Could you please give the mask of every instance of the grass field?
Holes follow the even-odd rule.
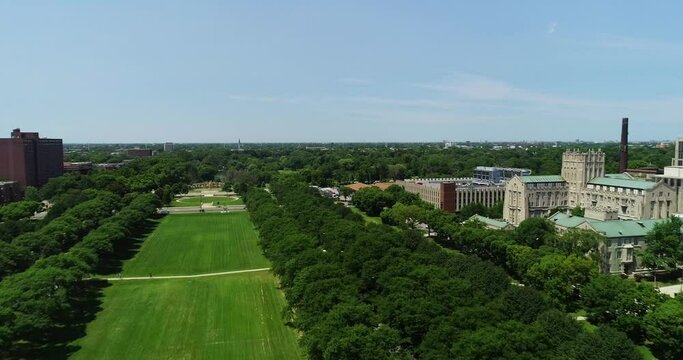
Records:
[[[242,205],[244,204],[241,198],[228,197],[222,196],[213,196],[209,197],[205,196],[206,197],[190,197],[174,199],[170,205],[171,207],[196,206],[200,206],[200,200],[202,204],[224,205]]]
[[[301,358],[295,332],[283,325],[280,314],[284,303],[284,299],[271,272],[254,273],[185,280],[152,280],[120,282],[104,290],[103,310],[87,328],[87,336],[73,344],[82,348],[71,358],[78,359],[296,359]]]
[[[358,214],[362,216],[367,223],[370,223],[381,224],[382,222],[381,218],[379,217],[368,216],[366,213],[355,207],[350,207],[350,208],[353,212]]]
[[[257,244],[257,236],[247,212],[234,212],[230,213],[213,213],[170,215],[163,218],[157,228],[143,243],[139,253],[123,265],[123,276],[145,276],[151,273],[155,275],[187,275],[270,267],[269,263],[262,254]]]
[[[101,310],[85,330],[85,336],[70,343],[73,359],[303,359],[295,331],[284,325],[281,315],[285,300],[271,271],[263,271],[192,279],[153,279],[117,281],[103,290]],[[271,266],[257,245],[257,236],[246,212],[222,214],[217,213],[170,215],[160,220],[158,226],[146,239],[136,256],[124,263],[123,276],[146,275],[151,272],[155,275],[190,275],[203,273],[262,268]]]

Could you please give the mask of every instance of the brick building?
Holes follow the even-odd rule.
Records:
[[[41,187],[52,177],[57,177],[63,175],[63,145],[61,139],[54,139],[40,138],[38,132],[22,132],[18,129],[14,129],[9,139],[0,139],[0,180],[6,180],[17,181],[22,190],[27,186]]]
[[[14,181],[0,181],[0,205],[16,201],[21,199],[21,191],[18,182]]]

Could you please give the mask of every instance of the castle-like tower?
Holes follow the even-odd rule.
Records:
[[[587,183],[594,178],[604,177],[605,173],[605,154],[600,150],[596,151],[590,150],[587,152],[581,152],[577,150],[567,150],[563,155],[561,175],[566,181],[568,185],[568,207],[573,208],[581,205],[581,193],[585,188]]]

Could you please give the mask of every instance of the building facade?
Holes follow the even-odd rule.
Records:
[[[645,236],[653,229],[655,225],[666,220],[662,219],[634,220],[619,220],[614,218],[601,220],[569,215],[562,213],[556,213],[549,219],[560,233],[573,229],[582,229],[596,232],[602,235],[606,240],[598,247],[601,255],[601,271],[608,273],[629,273],[647,271],[640,263],[637,253],[647,248]]]
[[[57,177],[63,175],[63,145],[61,139],[54,139],[40,138],[38,132],[22,132],[18,129],[13,129],[10,139],[0,139],[0,179],[17,181],[22,189],[28,186],[40,187],[53,177]]]
[[[474,171],[474,182],[478,184],[491,185],[496,184],[501,185],[516,176],[531,176],[531,169],[512,168],[486,167],[482,166],[477,166]]]
[[[605,175],[605,154],[600,151],[595,151],[581,152],[575,150],[571,151],[567,151],[563,154],[561,175],[567,183],[568,189],[568,207],[572,208],[580,206],[581,193],[585,188],[587,183],[591,180]]]
[[[601,177],[591,180],[581,194],[580,206],[586,210],[601,211],[613,211],[619,219],[629,220],[652,219],[666,219],[677,211],[677,192],[664,182],[656,182],[622,178]]]
[[[18,182],[14,181],[0,181],[0,205],[9,203],[11,202],[20,200],[22,197],[20,186]]]
[[[526,176],[516,177],[509,181],[505,188],[503,218],[509,223],[516,226],[528,218],[548,216],[553,209],[567,209],[568,186],[563,177],[554,175],[549,176]]]
[[[132,149],[128,149],[126,152],[129,157],[149,157],[153,155],[151,149],[145,149],[136,148]]]
[[[170,142],[166,142],[164,145],[164,152],[170,152],[174,151],[174,143]]]
[[[415,193],[424,201],[433,205],[435,207],[453,213],[461,211],[463,207],[471,204],[478,203],[488,207],[492,207],[498,202],[503,201],[505,194],[505,187],[501,185],[483,185],[475,183],[473,179],[469,178],[430,178],[428,179],[413,179],[401,181],[397,181],[396,184],[401,186],[408,192]]]

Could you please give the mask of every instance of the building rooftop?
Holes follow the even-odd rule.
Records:
[[[507,222],[490,218],[484,216],[478,215],[475,214],[467,220],[470,221],[478,221],[496,228],[500,229],[504,229],[509,226],[511,225],[507,223]]]
[[[634,178],[634,177],[626,173],[617,173],[615,174],[605,174],[604,178],[616,179],[629,180],[633,180]]]
[[[525,183],[547,183],[566,182],[566,181],[562,176],[558,175],[537,175],[533,176],[522,176],[520,177],[522,182]]]
[[[562,212],[557,212],[548,219],[555,224],[567,228],[573,228],[589,220],[588,219],[578,216],[569,215]]]
[[[652,230],[656,224],[668,220],[666,219],[649,219],[647,220],[620,220],[598,221],[589,221],[591,226],[598,232],[608,238],[631,237],[642,237]]]
[[[667,219],[624,220],[598,220],[590,219],[578,216],[573,216],[558,212],[549,218],[550,221],[557,225],[567,228],[575,228],[584,223],[588,223],[590,227],[607,238],[634,237],[643,237],[654,228],[656,224],[667,221]]]
[[[597,185],[610,186],[615,187],[635,189],[642,190],[649,190],[655,188],[657,185],[657,183],[649,181],[642,180],[628,179],[623,179],[604,177],[596,178],[588,182],[588,184]]]

